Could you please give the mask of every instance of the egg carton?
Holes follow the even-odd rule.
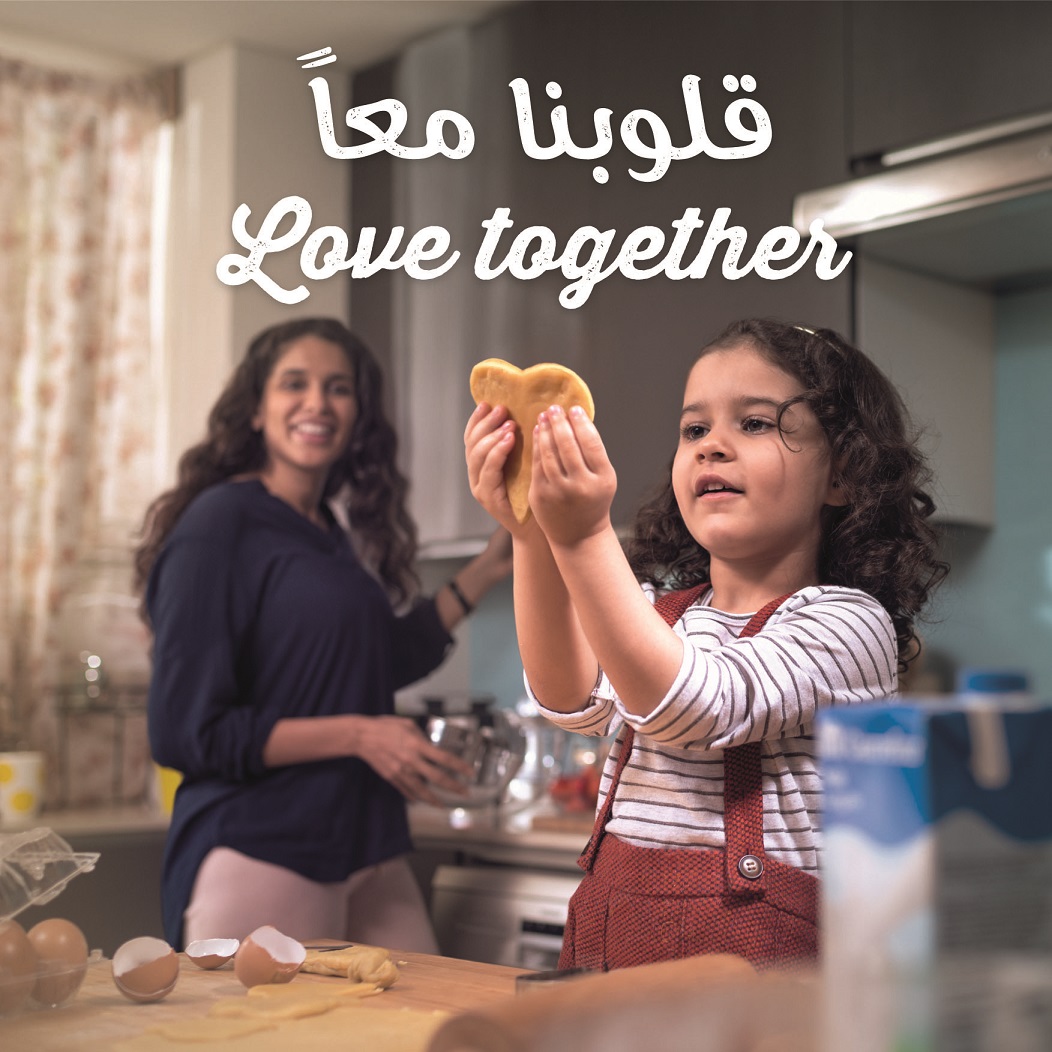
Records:
[[[11,919],[28,907],[47,903],[56,897],[75,876],[93,870],[100,856],[95,852],[74,852],[68,842],[48,828],[40,827],[17,833],[0,835],[0,920]]]
[[[17,833],[0,835],[0,935],[4,924],[28,907],[47,903],[56,897],[75,876],[93,869],[100,856],[93,852],[74,852],[68,843],[49,828],[40,827]],[[24,1010],[60,1008],[72,1001],[80,987],[88,966],[102,960],[101,950],[93,950],[84,963],[68,964],[53,961],[40,964],[34,971],[21,975],[10,975],[0,966],[0,1018],[16,1014]]]
[[[84,962],[79,964],[64,964],[53,962],[41,965],[27,974],[16,976],[0,974],[0,1020],[19,1015],[23,1012],[63,1008],[74,1000],[82,984],[88,968],[105,960],[101,950],[95,949],[90,952]]]

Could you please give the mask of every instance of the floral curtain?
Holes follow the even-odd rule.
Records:
[[[50,72],[0,58],[0,741],[53,751],[55,747],[54,687],[68,674],[62,620],[82,616],[67,606],[81,576],[109,552],[130,552],[133,531],[158,487],[156,425],[158,417],[157,264],[164,227],[156,219],[165,182],[168,98],[157,81],[114,82]]]

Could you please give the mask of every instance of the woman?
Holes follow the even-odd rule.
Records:
[[[405,508],[406,482],[395,466],[396,437],[381,408],[382,373],[368,349],[335,319],[303,319],[269,328],[257,336],[210,414],[206,440],[183,454],[176,486],[156,500],[147,513],[135,566],[154,640],[148,731],[155,760],[182,772],[163,863],[162,894],[166,938],[177,948],[197,938],[240,937],[267,923],[298,939],[328,936],[428,952],[436,951],[427,913],[405,857],[410,848],[405,800],[434,801],[431,785],[455,790],[463,766],[428,741],[412,720],[393,715],[393,691],[436,669],[453,643],[449,632],[487,590],[510,571],[510,542],[503,530],[432,599],[415,599],[415,528]]]

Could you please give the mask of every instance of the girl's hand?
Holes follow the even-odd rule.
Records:
[[[514,446],[516,425],[510,418],[506,406],[493,407],[483,402],[476,407],[467,424],[464,437],[468,477],[472,495],[493,518],[513,534],[522,529],[516,519],[510,504],[504,479],[504,467]]]
[[[467,793],[463,779],[473,776],[472,768],[461,760],[430,742],[412,719],[398,716],[377,716],[364,719],[357,754],[382,777],[396,787],[408,800],[440,804],[430,787],[434,785],[456,793]]]
[[[551,544],[570,546],[609,526],[611,505],[616,489],[616,475],[597,429],[582,409],[574,406],[568,414],[559,407],[554,406],[540,415],[534,435],[530,503],[534,516]]]

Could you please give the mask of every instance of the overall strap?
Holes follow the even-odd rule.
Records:
[[[762,795],[760,777],[760,743],[751,743],[745,746],[725,750],[725,834],[727,838],[727,859],[734,853],[734,864],[728,863],[728,873],[733,868],[737,878],[730,886],[737,891],[757,892],[755,880],[743,878],[736,867],[743,855],[759,852],[759,878],[763,870],[762,819]],[[578,865],[586,871],[591,868],[612,810],[615,794],[634,742],[634,729],[625,723],[619,737],[619,752],[602,807],[597,815],[591,835],[578,861]],[[710,585],[704,583],[691,588],[665,593],[656,599],[655,608],[669,625],[674,625]],[[754,615],[740,635],[745,638],[759,632],[775,609],[789,597],[790,593],[769,603]],[[738,751],[751,749],[735,767],[735,778],[728,779],[727,758]],[[733,800],[728,800],[727,787],[729,780],[734,782]],[[749,773],[743,781],[737,772],[740,767],[748,767]],[[739,783],[745,791],[738,791]]]
[[[744,745],[724,749],[724,821],[726,845],[725,858],[725,877],[728,893],[758,898],[764,890],[765,853],[763,843],[763,810],[761,742],[749,742]],[[745,638],[755,635],[762,629],[771,615],[792,593],[772,601],[755,613],[738,637]]]
[[[634,729],[625,722],[619,736],[619,753],[603,805],[596,817],[590,838],[578,860],[578,865],[587,872],[591,867],[613,807],[614,795],[634,742]],[[655,600],[655,608],[670,626],[675,624],[685,612],[710,585],[704,583],[691,588],[662,594]]]

